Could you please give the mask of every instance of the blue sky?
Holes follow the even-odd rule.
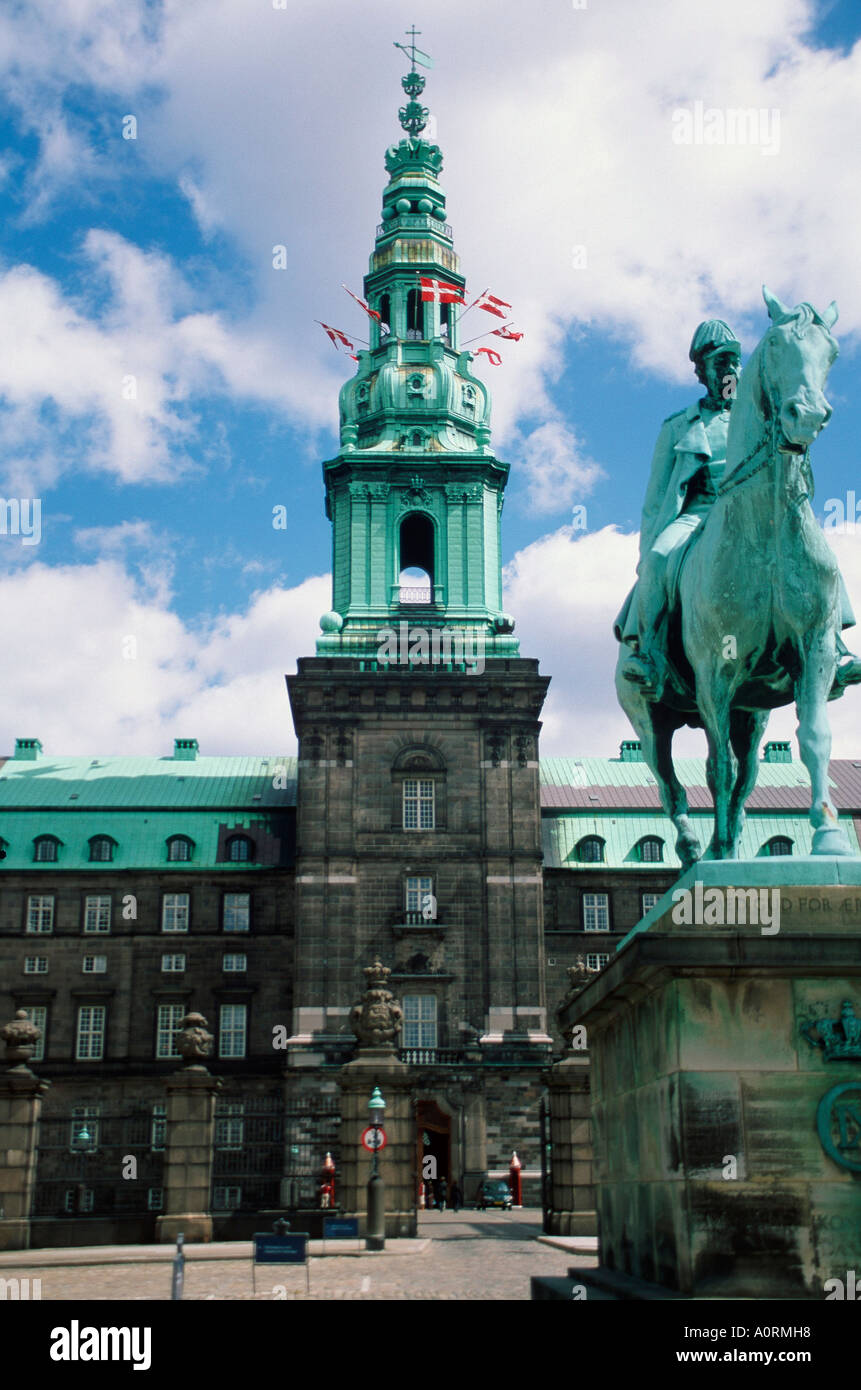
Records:
[[[343,0],[205,0],[80,0],[72,7],[39,0],[7,7],[0,20],[0,58],[7,104],[2,119],[0,313],[0,465],[4,495],[42,498],[40,545],[0,536],[0,634],[7,660],[0,749],[33,732],[56,752],[167,751],[174,733],[197,735],[208,752],[292,746],[282,675],[313,648],[331,554],[319,463],[336,451],[337,390],[353,363],[335,354],[315,318],[362,336],[363,318],[339,285],[361,290],[385,181],[383,150],[396,138],[402,61],[392,44],[414,20],[436,61],[425,95],[445,158],[442,180],[467,282],[511,300],[524,343],[503,345],[503,367],[476,366],[495,394],[495,447],[513,467],[502,525],[509,598],[524,652],[555,677],[543,743],[547,753],[611,753],[628,728],[608,697],[615,651],[608,625],[631,580],[643,490],[660,421],[699,395],[686,352],[700,317],[727,317],[749,351],[766,327],[761,280],[787,301],[839,302],[841,355],[829,379],[834,418],[814,450],[819,517],[828,498],[861,490],[856,445],[861,429],[857,384],[861,281],[857,252],[861,11],[853,4],[729,0],[719,12],[681,0],[590,0],[587,9],[549,0],[527,27],[517,0],[417,0],[408,11],[389,0],[359,10]],[[695,104],[780,111],[780,149],[674,146],[672,112]],[[857,533],[834,538],[835,548],[861,613],[861,521]],[[852,695],[833,708],[838,751],[857,753]],[[573,504],[587,505],[588,534],[571,533]],[[127,634],[141,638],[134,663],[117,656]],[[272,506],[288,504],[288,530],[272,529]],[[287,245],[288,269],[272,270],[272,246]],[[137,139],[121,138],[126,115],[137,120]],[[125,401],[121,383],[134,375],[138,397]],[[587,265],[575,269],[574,247],[584,245]]]

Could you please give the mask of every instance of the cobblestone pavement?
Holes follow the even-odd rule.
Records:
[[[565,1275],[570,1265],[594,1266],[598,1261],[541,1244],[534,1238],[542,1233],[538,1212],[507,1213],[492,1212],[429,1213],[420,1218],[419,1235],[432,1238],[425,1251],[404,1256],[384,1253],[312,1259],[310,1267],[311,1300],[529,1300],[531,1275]],[[42,1280],[42,1300],[81,1299],[152,1300],[170,1297],[171,1266],[166,1262],[157,1264],[93,1265],[67,1267],[26,1267],[20,1275]],[[187,1260],[183,1296],[192,1300],[306,1299],[304,1268],[300,1267],[257,1267],[257,1295],[253,1293],[250,1260]],[[6,1267],[0,1272],[7,1277],[18,1271]]]

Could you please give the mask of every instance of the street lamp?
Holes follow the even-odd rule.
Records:
[[[86,1183],[86,1156],[96,1147],[84,1121],[78,1131],[72,1146],[81,1154],[80,1165],[80,1181],[78,1185],[76,1206],[79,1214],[85,1211]]]
[[[378,1154],[383,1140],[383,1122],[386,1105],[379,1088],[375,1085],[368,1106],[373,1133],[372,1138],[372,1170],[367,1187],[367,1204],[366,1249],[372,1251],[382,1251],[385,1247],[385,1192],[384,1181],[379,1172]]]

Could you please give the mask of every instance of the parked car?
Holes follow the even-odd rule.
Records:
[[[504,1180],[496,1180],[486,1179],[480,1184],[476,1201],[476,1209],[483,1210],[489,1207],[496,1207],[506,1210],[511,1210],[513,1205],[513,1199],[508,1183]]]

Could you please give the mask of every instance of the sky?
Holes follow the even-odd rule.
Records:
[[[700,319],[725,317],[749,353],[767,328],[762,282],[789,304],[838,302],[840,355],[828,381],[833,417],[812,451],[818,520],[859,503],[861,270],[856,231],[861,213],[861,12],[853,0],[725,0],[719,8],[672,0],[456,0],[348,4],[345,0],[8,0],[0,12],[0,212],[0,493],[40,508],[39,534],[0,534],[0,752],[12,752],[16,736],[39,737],[49,754],[171,753],[174,736],[197,737],[204,754],[295,750],[283,676],[314,651],[320,615],[330,609],[330,525],[324,514],[321,463],[337,451],[337,391],[354,364],[334,351],[315,319],[361,337],[366,321],[340,285],[361,291],[385,186],[384,149],[397,140],[403,58],[393,45],[413,22],[434,62],[423,98],[443,154],[447,210],[469,289],[489,288],[511,304],[522,342],[502,345],[503,365],[473,364],[493,392],[494,449],[512,467],[503,516],[505,600],[522,647],[552,678],[541,741],[544,755],[612,756],[631,731],[614,698],[612,620],[634,578],[641,504],[660,422],[701,395],[687,353]],[[683,141],[684,120],[741,107],[759,113],[753,140]],[[835,756],[861,757],[858,687],[830,706]],[[861,616],[861,510],[856,524],[827,532]],[[792,737],[793,711],[773,715],[767,737]],[[702,752],[703,736],[690,730],[677,739],[679,752]],[[271,524],[277,506],[287,507],[286,529]]]

